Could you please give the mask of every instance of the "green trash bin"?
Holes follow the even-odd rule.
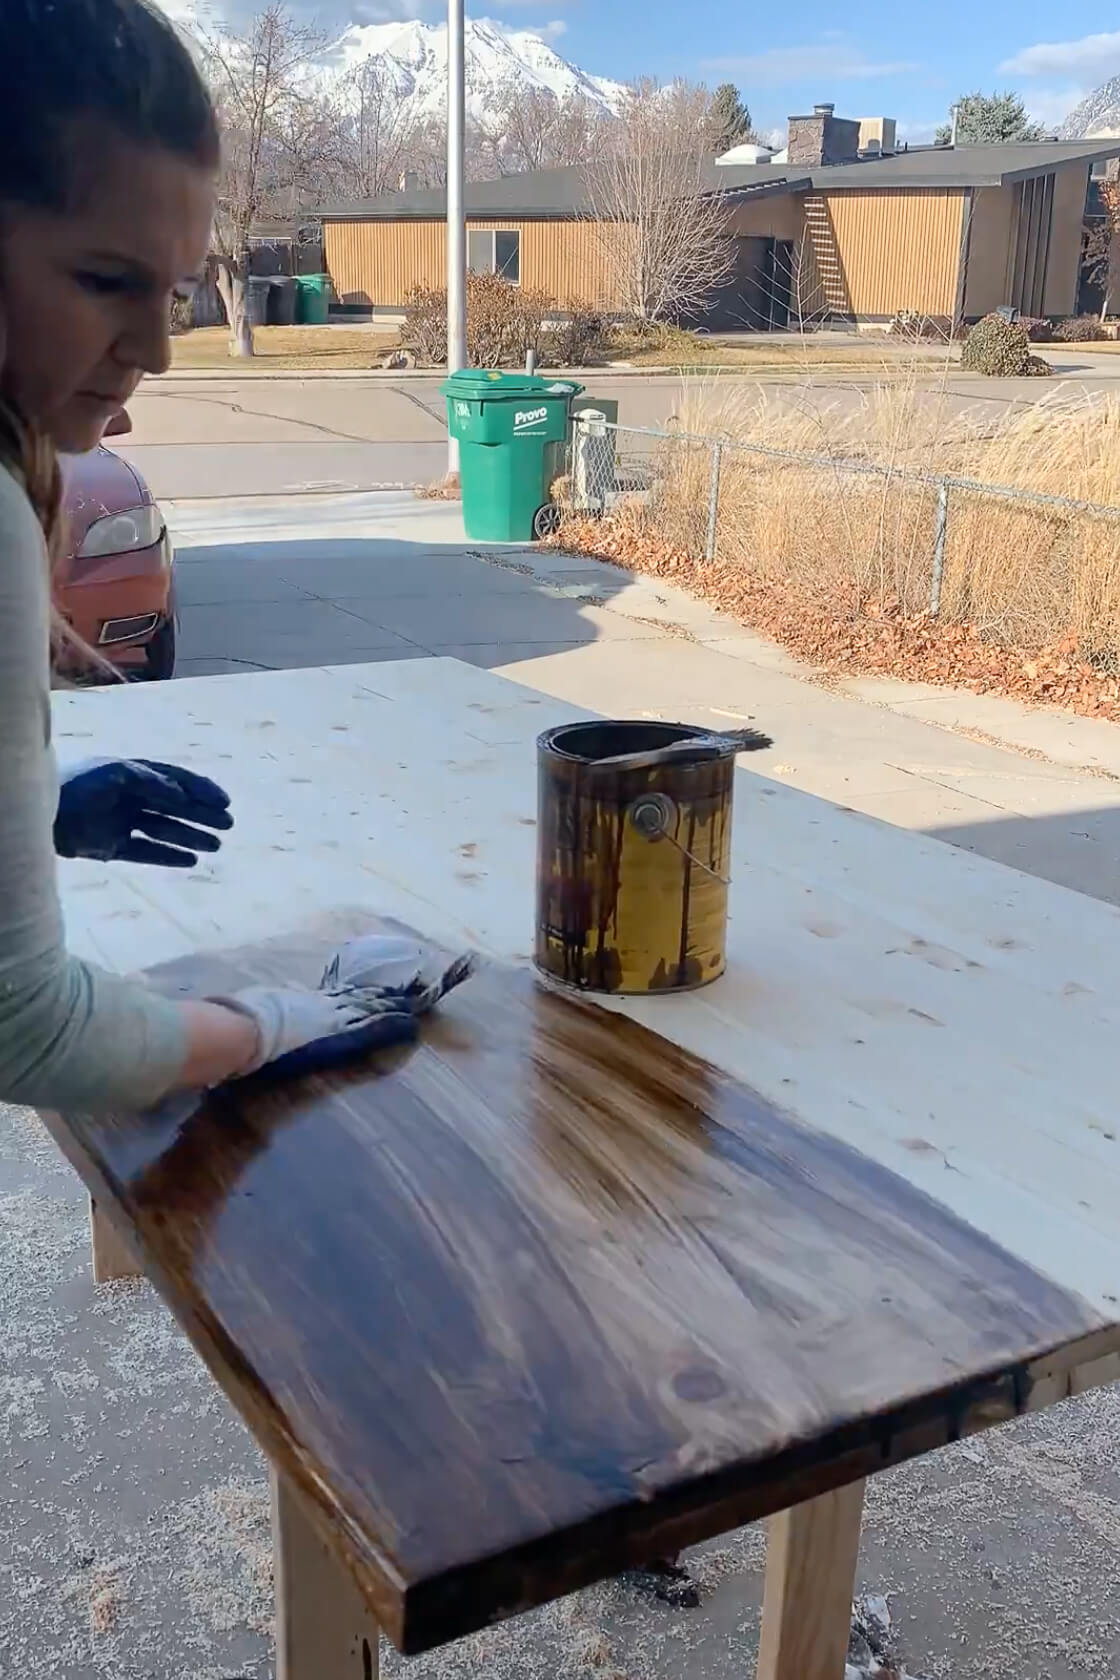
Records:
[[[301,324],[326,324],[328,320],[331,288],[330,274],[308,274],[297,276],[296,321]]]
[[[565,472],[571,401],[584,389],[580,384],[528,375],[469,369],[450,375],[441,388],[447,400],[449,431],[459,443],[464,525],[468,538],[491,541],[527,541],[547,535],[558,523],[558,511],[551,499],[552,483]]]

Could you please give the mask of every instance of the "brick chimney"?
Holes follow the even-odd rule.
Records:
[[[815,104],[811,115],[790,116],[788,120],[788,161],[790,165],[816,167],[854,162],[859,157],[860,123],[856,120],[836,118],[832,103]]]

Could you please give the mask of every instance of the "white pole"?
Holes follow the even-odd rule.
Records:
[[[960,107],[958,102],[951,107],[951,125],[950,146],[956,148],[959,123],[959,117]]]
[[[466,235],[463,198],[465,122],[464,11],[463,0],[448,0],[447,163],[446,214],[448,372],[452,373],[466,367]],[[456,474],[459,469],[459,453],[457,441],[449,437],[448,474]]]

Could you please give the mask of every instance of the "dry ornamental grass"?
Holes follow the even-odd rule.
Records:
[[[1120,716],[1120,400],[1077,396],[1059,386],[1028,406],[960,410],[944,392],[922,387],[915,379],[858,393],[854,404],[777,404],[733,384],[712,384],[684,399],[678,430],[815,457],[794,462],[726,447],[721,460],[715,563],[705,564],[712,450],[681,438],[658,446],[647,494],[622,496],[606,520],[568,519],[561,541],[638,569],[675,576],[824,667],[881,672],[1052,701],[1095,715]],[[905,474],[948,474],[1117,509],[1117,518],[950,489],[940,609],[935,621],[929,614],[938,489]],[[841,465],[854,460],[879,465],[882,476],[855,475]]]

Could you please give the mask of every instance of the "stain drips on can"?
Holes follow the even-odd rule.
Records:
[[[734,770],[737,741],[691,726],[640,720],[567,725],[547,732],[538,739],[539,798],[536,963],[545,974],[581,990],[636,994],[691,989],[716,979],[724,970]],[[675,749],[663,762],[649,762],[649,755],[668,747]]]

